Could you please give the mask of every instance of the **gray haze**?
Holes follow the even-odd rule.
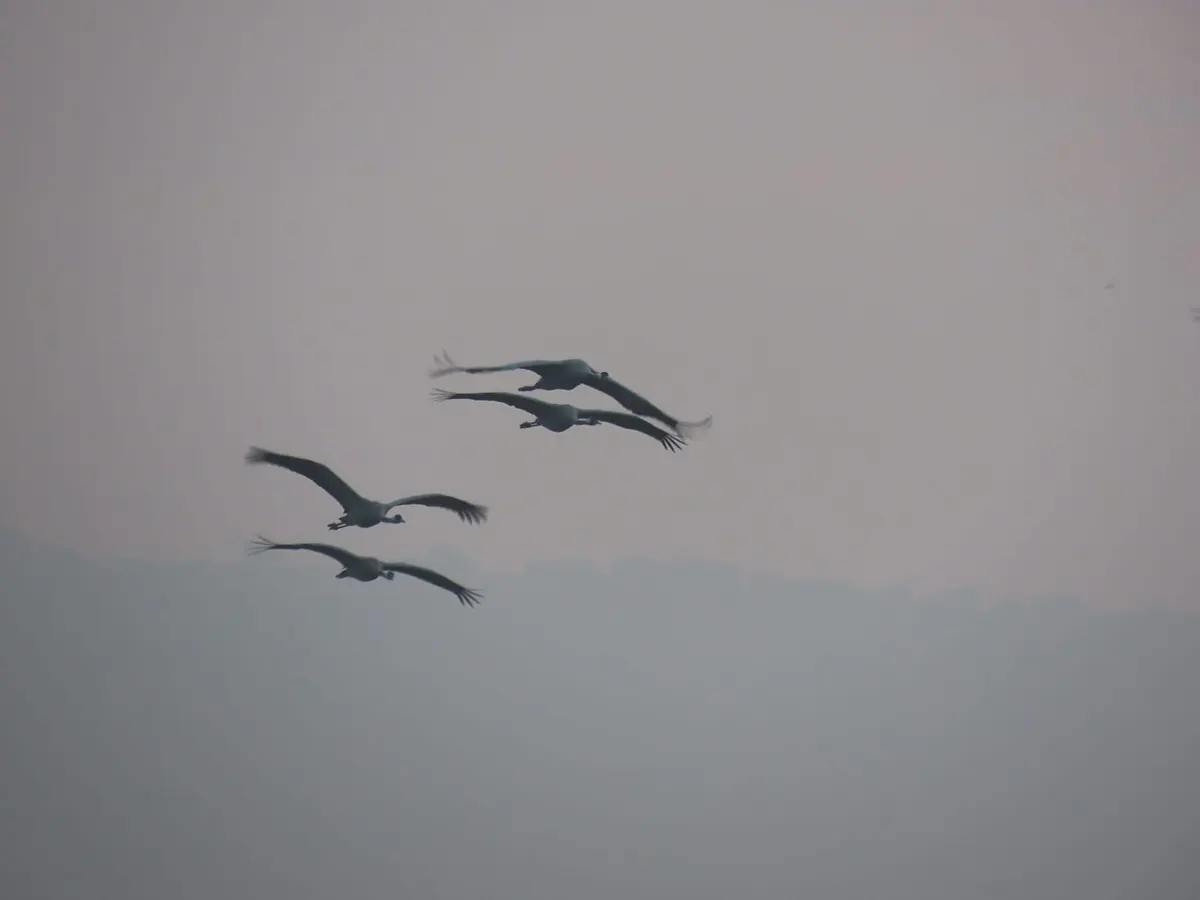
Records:
[[[382,554],[452,545],[501,573],[540,559],[698,558],[776,574],[939,589],[967,582],[998,593],[1065,593],[1105,602],[1198,603],[1200,329],[1189,320],[1200,275],[1200,15],[1194,2],[812,3],[631,2],[288,3],[40,0],[0,7],[0,460],[0,520],[32,536],[95,554],[227,560],[252,531],[299,539],[333,517],[329,499],[286,474],[245,470],[240,457],[248,443],[324,459],[376,497],[439,489],[491,504],[493,525],[471,530],[436,512],[355,536],[356,547]],[[441,347],[469,364],[579,354],[683,417],[716,416],[710,437],[676,457],[615,428],[559,436],[518,431],[512,411],[429,404],[424,370]]]
[[[985,605],[966,592],[930,597],[745,576],[733,569],[626,560],[609,571],[565,562],[500,577],[445,552],[429,560],[489,593],[477,610],[416,582],[357,584],[333,581],[333,563],[264,557],[232,564],[93,561],[0,535],[6,594],[0,609],[0,797],[0,893],[8,900],[243,900],[613,900],[774,900],[802,896],[828,900],[1195,900],[1200,873],[1200,615],[1182,612],[1104,612],[1070,601]]]

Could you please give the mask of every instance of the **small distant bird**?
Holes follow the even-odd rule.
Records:
[[[689,422],[680,420],[668,414],[648,400],[612,378],[608,372],[597,370],[585,361],[577,358],[558,360],[532,360],[496,366],[463,367],[456,364],[443,349],[442,355],[435,358],[436,367],[430,371],[430,377],[436,378],[455,372],[473,374],[526,370],[538,374],[538,382],[516,388],[520,392],[539,390],[571,390],[581,385],[590,387],[608,395],[629,411],[661,422],[674,430],[682,438],[693,438],[713,424],[711,415],[702,420]]]
[[[480,592],[470,589],[435,571],[421,566],[399,562],[385,562],[373,557],[361,556],[339,547],[323,543],[277,543],[259,535],[251,544],[248,555],[257,555],[270,550],[307,550],[327,556],[340,563],[344,567],[334,578],[349,578],[363,582],[370,582],[382,578],[391,581],[399,573],[419,579],[454,594],[464,606],[477,605],[483,597]]]
[[[1113,281],[1106,284],[1105,287],[1106,290],[1115,288],[1116,283],[1117,282]]]
[[[436,389],[430,394],[435,402],[459,399],[499,402],[527,412],[535,417],[533,421],[523,422],[518,426],[523,429],[541,427],[558,434],[578,425],[596,425],[607,423],[648,435],[658,440],[663,447],[673,452],[684,446],[684,440],[631,413],[609,410],[583,409],[567,404],[554,404],[513,393],[500,392],[459,393]]]
[[[367,528],[383,523],[404,523],[405,519],[400,514],[388,515],[393,508],[406,505],[417,505],[450,510],[466,523],[478,524],[487,520],[488,508],[449,495],[437,493],[413,495],[385,503],[364,498],[327,466],[310,459],[273,452],[257,447],[251,447],[244,458],[251,464],[269,464],[286,469],[309,479],[327,492],[343,507],[344,513],[340,519],[326,526],[333,531],[352,526]]]

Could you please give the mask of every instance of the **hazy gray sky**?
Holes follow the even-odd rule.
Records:
[[[0,529],[5,595],[0,607],[0,843],[0,894],[7,900],[565,900],[965,900],[1195,900],[1200,874],[1200,615],[1097,611],[1084,604],[1007,604],[988,609],[957,598],[919,603],[885,592],[810,587],[670,564],[622,564],[611,572],[561,565],[485,580],[490,595],[474,610],[412,579],[366,585],[335,581],[329,560],[244,560],[222,565],[92,562],[31,552]]]
[[[695,557],[784,573],[933,587],[965,582],[1000,591],[1066,591],[1101,600],[1182,602],[1199,581],[1200,328],[1188,320],[1200,280],[1200,16],[1194,3],[786,4],[750,2],[157,4],[42,0],[0,10],[0,459],[0,517],[28,534],[96,553],[214,558],[236,554],[255,530],[279,539],[321,538],[333,502],[292,475],[243,466],[247,444],[322,458],[372,496],[446,490],[493,506],[492,523],[472,529],[436,511],[346,538],[357,549],[395,555],[447,544],[498,570],[546,557]],[[677,456],[616,428],[564,434],[519,431],[514,410],[428,402],[427,365],[441,347],[468,364],[582,355],[683,417],[715,416],[713,432]],[[523,383],[516,377],[443,379],[440,386],[502,389]]]

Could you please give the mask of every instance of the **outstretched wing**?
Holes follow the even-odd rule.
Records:
[[[587,385],[610,396],[623,407],[631,412],[660,421],[676,431],[681,437],[690,438],[710,427],[712,423],[712,415],[700,421],[690,422],[681,421],[665,412],[642,396],[610,377],[593,376],[584,381]]]
[[[473,393],[451,392],[440,389],[434,389],[431,393],[432,399],[436,402],[443,402],[454,399],[465,399],[497,402],[507,404],[537,417],[543,414],[552,406],[542,401],[520,394],[508,392],[477,392]]]
[[[444,509],[454,512],[461,520],[474,524],[478,524],[486,521],[488,514],[488,507],[472,503],[449,495],[438,493],[430,493],[404,497],[391,502],[389,508],[398,506],[411,505],[418,505]]]
[[[501,365],[465,367],[457,365],[443,349],[441,357],[435,357],[436,367],[428,372],[431,379],[454,373],[462,373],[475,374],[525,370],[531,371],[539,375],[543,375],[562,365],[562,361],[550,360],[530,360]]]
[[[382,565],[384,570],[406,574],[453,593],[463,605],[472,606],[478,603],[482,598],[482,594],[477,591],[470,589],[435,571],[418,565],[398,562],[387,562]]]
[[[345,567],[349,567],[361,559],[355,554],[338,546],[322,543],[276,543],[259,534],[251,543],[248,555],[257,555],[269,550],[277,549],[288,550],[306,550],[318,553],[336,560]]]
[[[363,501],[362,497],[326,465],[309,459],[277,453],[257,447],[251,447],[245,457],[246,461],[253,464],[266,463],[283,468],[308,478],[332,496],[348,512],[352,506]]]
[[[663,447],[673,452],[683,447],[685,442],[682,438],[661,429],[647,420],[626,412],[610,410],[589,410],[579,410],[580,417],[586,417],[613,424],[626,429],[637,431],[657,439]]]

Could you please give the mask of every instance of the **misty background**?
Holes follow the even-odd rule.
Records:
[[[372,497],[441,490],[491,505],[493,528],[472,530],[430,514],[403,531],[356,534],[356,547],[382,555],[450,546],[500,572],[545,559],[700,558],[779,575],[940,590],[967,583],[1006,595],[1068,594],[1106,603],[1195,604],[1200,575],[1200,416],[1200,328],[1189,318],[1200,276],[1200,24],[1192,2],[825,3],[696,2],[207,2],[42,0],[0,4],[0,291],[1,519],[32,537],[91,552],[155,558],[232,559],[253,531],[291,541],[328,513],[328,499],[281,474],[249,470],[240,461],[248,444],[324,460]],[[674,457],[616,428],[555,436],[520,431],[510,410],[429,403],[426,371],[441,348],[465,364],[580,355],[686,420],[714,415],[712,433]],[[513,389],[516,376],[443,378],[440,387]]]
[[[1193,2],[828,3],[694,2],[207,2],[0,0],[0,897],[11,898],[579,898],[1195,899],[1200,893],[1200,473],[1200,326],[1190,320],[1200,268],[1200,14]],[[425,377],[441,348],[466,365],[581,355],[685,420],[714,415],[713,430],[676,455],[617,428],[521,432],[511,409],[428,402],[428,388],[512,390],[526,375]],[[370,497],[440,491],[490,506],[484,527],[416,508],[407,524],[339,534],[351,550],[428,563],[485,594],[473,611],[421,583],[345,584],[327,559],[239,559],[250,536],[323,541],[336,504],[297,476],[242,463],[249,444],[323,460]],[[613,405],[583,390],[546,399]]]
[[[579,562],[538,565],[514,576],[486,573],[448,551],[422,560],[490,590],[476,610],[414,580],[364,585],[335,581],[332,561],[264,558],[228,564],[92,560],[4,535],[0,545],[9,594],[0,612],[0,701],[4,710],[1,826],[5,897],[286,898],[782,898],[1183,900],[1195,898],[1200,844],[1200,616],[1166,610],[1103,612],[1071,600],[985,603],[967,590],[927,596],[743,575],[731,567],[627,561],[606,569]]]

